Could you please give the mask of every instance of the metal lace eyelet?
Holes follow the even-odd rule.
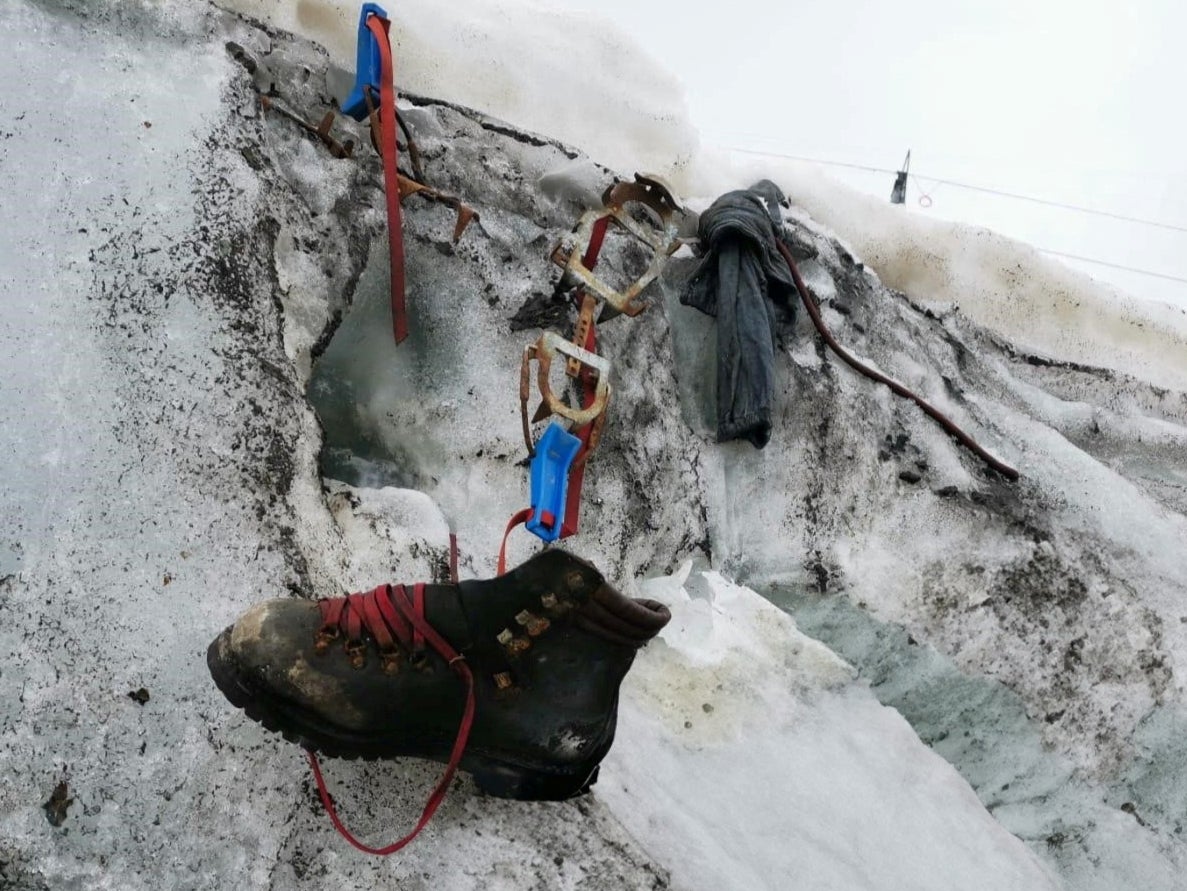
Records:
[[[400,665],[403,660],[403,654],[397,649],[391,650],[381,651],[380,655],[381,663],[381,667],[384,673],[389,674],[399,673]]]
[[[365,644],[361,641],[348,641],[344,648],[353,669],[362,669],[365,665],[366,660],[365,651]]]
[[[324,626],[316,632],[314,644],[314,652],[318,655],[322,655],[328,650],[330,646],[339,636],[339,632],[337,628],[333,626]]]
[[[526,637],[514,637],[506,646],[509,655],[513,656],[517,656],[531,648],[531,640]]]

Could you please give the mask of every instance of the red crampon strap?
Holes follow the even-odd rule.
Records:
[[[586,458],[595,426],[595,421],[571,432],[579,438],[581,445],[569,472],[560,538],[565,538],[577,533],[581,493],[583,483]],[[596,263],[610,222],[607,216],[594,224],[582,263],[591,270]],[[526,522],[532,517],[532,508],[527,508],[513,515],[506,528],[498,556],[497,573],[502,576],[506,571],[506,546],[510,533],[516,526]],[[585,409],[593,405],[596,399],[596,383],[589,368],[583,367],[578,378],[581,394],[581,407]],[[596,354],[596,324],[591,320],[585,342],[578,345]],[[580,309],[584,298],[584,290],[578,287],[573,296],[574,304]],[[524,418],[524,436],[531,451],[529,423],[525,411]],[[556,518],[546,511],[541,518],[551,527]],[[525,361],[523,387],[527,387],[526,366]],[[526,388],[521,398],[526,399]]]
[[[591,423],[574,432],[582,443],[569,475],[564,515],[560,535],[561,540],[574,535],[578,530],[581,498],[589,444],[595,426]],[[581,384],[583,409],[594,403],[596,386],[588,369],[583,369],[579,379]],[[591,323],[585,347],[589,352],[596,352],[596,325]]]
[[[582,442],[569,475],[564,515],[560,535],[561,540],[577,533],[579,522],[581,497],[587,456],[593,428],[592,422],[573,432]],[[609,221],[607,217],[599,220],[594,224],[582,263],[590,270],[595,266],[607,232]],[[594,404],[596,385],[588,368],[583,368],[579,377],[582,395],[581,401],[582,409]],[[591,322],[583,348],[596,354],[596,323]],[[583,298],[583,289],[578,289],[573,297],[579,307]]]
[[[325,782],[315,752],[306,750],[322,803],[335,828],[349,844],[362,852],[379,856],[391,855],[409,844],[426,826],[445,797],[462,759],[474,720],[476,706],[473,676],[465,660],[424,618],[424,584],[414,585],[413,600],[409,600],[403,586],[381,586],[366,594],[327,602],[323,609],[323,619],[345,629],[348,634],[357,633],[364,627],[379,641],[392,641],[392,634],[406,645],[418,640],[426,641],[462,679],[466,687],[466,704],[446,769],[431,794],[414,829],[398,841],[381,848],[371,847],[359,841],[345,826],[339,818]]]
[[[498,556],[497,569],[497,575],[502,575],[506,573],[506,549],[507,541],[511,532],[517,526],[526,523],[532,516],[532,508],[525,508],[512,516],[507,524],[502,541]]]
[[[592,228],[588,245],[582,260],[583,265],[592,270],[596,263],[606,235],[610,221],[610,217],[603,217],[595,222]],[[575,294],[575,299],[579,307],[582,291],[580,288]]]
[[[391,275],[391,306],[394,338],[397,345],[409,335],[405,299],[405,264],[398,173],[397,167],[396,100],[394,81],[394,69],[389,39],[390,21],[372,13],[365,21],[377,42],[381,60],[381,78],[379,112],[385,190],[387,209]]]

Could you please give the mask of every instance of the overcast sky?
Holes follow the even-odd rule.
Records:
[[[897,167],[910,147],[913,173],[1059,201],[1187,227],[1187,163],[1183,88],[1187,85],[1187,4],[1165,0],[1107,3],[1096,0],[997,0],[991,3],[954,3],[949,0],[904,0],[898,3],[822,0],[674,4],[633,0],[556,0],[561,5],[606,15],[627,30],[686,85],[690,114],[709,142],[877,167]],[[907,202],[915,211],[988,226],[1042,247],[1187,278],[1187,234],[1104,219],[942,185],[930,189],[931,207],[922,209],[913,183]],[[1067,262],[1135,294],[1187,306],[1187,284]],[[894,177],[833,167],[829,172],[846,182],[888,197]]]

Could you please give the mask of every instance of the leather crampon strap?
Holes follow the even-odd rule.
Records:
[[[390,252],[391,306],[394,338],[397,345],[409,335],[405,298],[405,261],[400,200],[401,194],[397,167],[396,102],[393,61],[389,40],[390,20],[372,13],[366,22],[378,45],[381,61],[381,78],[379,104],[380,132],[380,145],[383,162]]]
[[[821,336],[836,355],[860,373],[877,382],[884,384],[896,394],[913,402],[962,445],[980,458],[988,466],[1008,480],[1016,481],[1020,475],[1018,470],[998,459],[978,444],[975,440],[935,407],[900,383],[863,363],[842,347],[836,340],[825,324],[818,308],[811,297],[790,251],[780,238],[775,238],[775,244],[788,268],[804,306]]]
[[[411,842],[426,826],[445,797],[462,759],[474,721],[476,704],[473,675],[464,659],[424,618],[424,584],[414,586],[411,601],[402,585],[383,585],[366,594],[358,594],[328,602],[322,609],[325,622],[340,627],[353,637],[365,628],[382,647],[399,643],[414,650],[420,649],[427,642],[461,678],[466,688],[466,701],[464,711],[445,771],[432,791],[415,827],[404,837],[384,847],[371,847],[358,840],[340,820],[325,782],[316,754],[310,749],[307,754],[322,803],[335,828],[350,845],[365,853],[384,856],[397,852]]]

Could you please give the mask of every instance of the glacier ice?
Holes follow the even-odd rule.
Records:
[[[324,40],[331,51],[202,4],[20,0],[0,10],[8,101],[42,94],[37,77],[53,61],[55,114],[23,105],[0,125],[0,189],[10,221],[0,248],[3,445],[11,460],[0,500],[0,877],[14,888],[277,888],[433,882],[444,887],[783,887],[797,878],[820,887],[985,887],[985,874],[1006,887],[1175,888],[1182,868],[1184,571],[1182,330],[1036,260],[1028,249],[961,227],[918,228],[806,171],[781,171],[798,236],[816,252],[803,269],[843,343],[927,393],[1025,474],[1015,487],[991,477],[910,407],[837,365],[803,324],[786,345],[777,437],[765,452],[712,442],[705,375],[714,329],[675,299],[693,260],[676,259],[648,314],[603,325],[603,352],[614,361],[615,411],[589,473],[579,549],[632,590],[668,599],[680,618],[627,678],[620,735],[594,794],[581,801],[532,806],[484,799],[463,779],[417,846],[384,863],[358,858],[329,831],[295,751],[228,709],[204,674],[206,641],[249,604],[286,589],[305,597],[439,574],[449,527],[461,534],[464,575],[490,574],[503,521],[527,497],[514,390],[520,351],[530,334],[508,332],[507,317],[553,282],[544,255],[616,167],[680,158],[676,178],[697,207],[752,172],[708,164],[681,125],[677,89],[636,60],[590,90],[595,115],[550,119],[569,82],[476,84],[457,73],[445,11],[414,6],[425,54],[408,44],[404,64],[447,99],[405,101],[435,178],[479,208],[483,218],[455,248],[448,209],[412,202],[405,206],[414,337],[395,350],[385,323],[382,195],[374,157],[337,165],[285,122],[260,115],[248,76],[224,51],[229,39],[269,62],[291,102],[312,110],[327,101],[354,20],[333,3],[231,4]],[[434,766],[332,764],[333,779],[354,827],[371,838],[391,835],[416,815]],[[655,91],[637,93],[639,124],[605,129],[635,65]],[[511,4],[484,11],[493,51],[516,45]],[[62,827],[51,828],[39,806],[63,778],[76,801]],[[1015,264],[1042,299],[1009,300]],[[598,34],[590,49],[622,48],[621,36]],[[491,115],[565,139],[529,136]],[[527,536],[512,539],[513,558],[533,547]]]

